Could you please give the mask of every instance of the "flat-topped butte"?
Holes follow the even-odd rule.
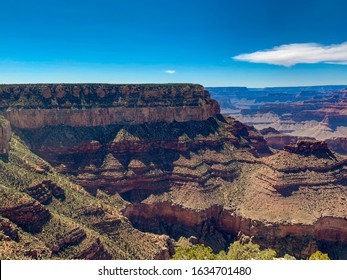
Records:
[[[204,90],[203,86],[195,84],[16,84],[12,85],[0,85],[0,110],[24,108],[31,109],[67,108],[118,107],[128,107],[181,106],[197,106],[204,105],[210,98],[209,93]]]
[[[104,84],[45,84],[17,85],[0,85],[0,114],[10,121],[12,127],[28,129],[60,125],[75,126],[103,126],[115,124],[139,124],[157,122],[165,122],[170,123],[175,121],[180,122],[205,120],[221,112],[218,103],[210,97],[209,93],[201,85],[191,84],[132,84],[126,85]]]

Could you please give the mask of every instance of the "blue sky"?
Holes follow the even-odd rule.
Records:
[[[197,1],[131,0],[0,0],[0,83],[77,82],[138,83],[190,82],[202,84],[206,86],[247,86],[251,87],[335,84],[347,84],[347,43],[347,33],[346,22],[347,0],[201,0]]]

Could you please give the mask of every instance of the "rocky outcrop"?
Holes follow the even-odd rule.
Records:
[[[326,140],[327,143],[330,149],[338,153],[345,155],[347,155],[347,137],[334,137]]]
[[[27,193],[32,197],[38,201],[43,204],[49,204],[52,200],[53,197],[63,200],[65,199],[65,191],[60,187],[56,184],[50,180],[45,180],[39,183],[34,183],[26,189]]]
[[[42,226],[50,217],[49,211],[41,206],[37,203],[30,203],[24,204],[19,206],[15,208],[1,208],[0,211],[2,215],[12,221],[18,225],[31,232],[35,232],[41,230]]]
[[[78,259],[89,260],[111,260],[112,258],[112,254],[109,252],[108,251],[98,237],[95,242],[91,244],[91,246],[87,248],[74,257],[74,258]]]
[[[284,150],[294,153],[304,154],[307,155],[317,153],[325,154],[327,153],[331,153],[326,142],[324,141],[304,140],[300,140],[295,144],[284,145]]]
[[[87,236],[86,232],[82,229],[78,227],[74,227],[69,231],[65,233],[64,232],[64,236],[57,236],[56,241],[55,239],[55,244],[50,248],[53,254],[55,254],[67,247],[77,244],[80,244]]]
[[[19,234],[18,229],[11,221],[6,218],[2,217],[0,217],[0,241],[5,241],[5,240],[9,241],[10,240],[19,241]]]
[[[9,144],[12,134],[11,126],[9,122],[1,116],[0,117],[0,155],[7,155],[9,151],[10,148],[10,144]]]
[[[265,128],[259,131],[263,136],[267,143],[269,147],[279,150],[283,150],[285,146],[290,144],[295,145],[300,140],[308,140],[313,141],[316,139],[309,137],[295,136],[282,133],[271,127]],[[334,137],[324,140],[327,144],[329,149],[334,152],[344,155],[347,155],[347,137]]]
[[[302,140],[315,140],[314,138],[295,136],[282,133],[275,129],[271,127],[269,127],[263,129],[259,131],[263,136],[266,141],[267,145],[272,148],[279,150],[282,150],[286,145],[293,144],[297,143],[297,141]]]
[[[258,182],[266,188],[271,191],[275,190],[284,196],[289,196],[301,187],[330,186],[334,185],[337,186],[346,184],[347,174],[347,159],[329,152],[326,154],[320,152],[317,154],[313,153],[310,147],[308,151],[296,150],[294,154],[286,151],[282,151],[273,156],[267,158],[262,161],[267,165],[259,169],[255,174]],[[340,187],[336,187],[336,191],[338,192]]]
[[[210,98],[209,94],[199,85],[184,84],[172,85],[91,85],[32,85],[0,86],[0,114],[10,121],[13,128],[29,129],[61,125],[85,127],[105,126],[115,124],[139,124],[157,122],[180,122],[205,120],[219,113],[220,109],[217,102]]]
[[[234,143],[237,147],[241,147],[243,142],[242,139],[245,139],[250,147],[252,147],[256,150],[253,153],[256,157],[261,156],[267,156],[272,154],[272,153],[269,148],[269,147],[261,134],[252,126],[248,126],[234,119],[229,117],[228,119],[231,124],[228,128],[228,132],[239,140],[239,143]]]
[[[0,186],[0,191],[2,203],[0,207],[0,214],[4,217],[8,219],[12,222],[26,230],[33,233],[41,231],[44,224],[50,219],[51,215],[49,211],[39,203],[33,199],[23,195],[20,195],[17,199],[13,196],[13,192],[4,186]]]

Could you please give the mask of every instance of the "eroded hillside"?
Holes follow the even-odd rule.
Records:
[[[171,242],[167,236],[162,236],[141,232],[133,228],[131,223],[118,212],[126,203],[118,195],[110,196],[100,191],[97,192],[96,197],[89,194],[80,186],[72,182],[66,177],[58,173],[45,161],[32,153],[20,139],[14,133],[9,143],[11,148],[8,155],[4,155],[0,161],[0,259],[74,259],[78,258],[87,259],[139,259],[168,258]]]

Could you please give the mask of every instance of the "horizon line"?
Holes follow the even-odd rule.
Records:
[[[272,85],[266,86],[258,86],[236,85],[203,85],[202,83],[190,82],[168,82],[170,83],[161,82],[157,83],[153,82],[144,83],[138,82],[131,83],[103,82],[33,82],[13,83],[0,83],[0,86],[9,85],[57,85],[61,84],[66,85],[106,85],[200,85],[206,88],[228,88],[226,87],[235,88],[245,88],[254,89],[277,88],[288,88],[311,87],[347,87],[347,83],[345,84],[315,84],[307,85],[309,84],[299,85],[286,85],[276,86]]]

